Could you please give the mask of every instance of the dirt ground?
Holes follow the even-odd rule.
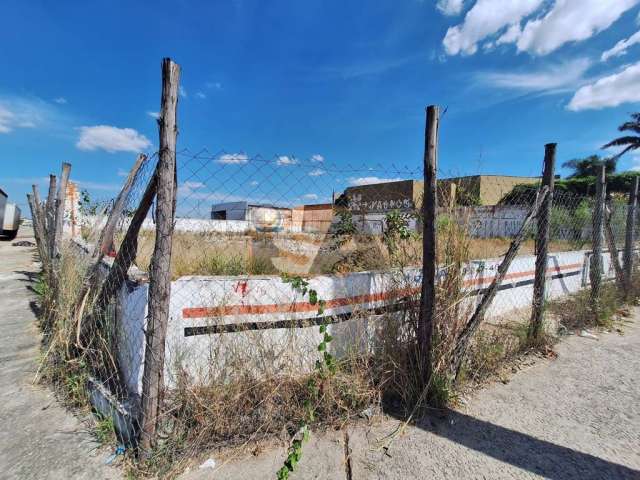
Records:
[[[0,327],[3,336],[0,346],[0,479],[82,479],[93,480],[121,478],[122,474],[117,469],[105,466],[104,462],[112,452],[100,449],[81,421],[59,404],[51,391],[45,387],[33,384],[39,354],[40,336],[35,323],[36,317],[31,307],[35,295],[29,288],[39,267],[34,254],[35,248],[11,246],[16,241],[33,240],[31,229],[21,228],[18,237],[13,241],[0,240]]]

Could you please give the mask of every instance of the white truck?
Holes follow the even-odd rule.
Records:
[[[16,237],[19,229],[21,212],[20,208],[15,204],[7,202],[7,194],[0,188],[0,238],[12,240]]]

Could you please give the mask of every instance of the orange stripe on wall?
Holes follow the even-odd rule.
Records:
[[[308,302],[297,302],[288,304],[278,304],[230,305],[211,307],[187,307],[182,309],[182,314],[185,319],[216,317],[235,315],[270,314],[279,313],[289,313],[317,311],[319,305],[313,305]],[[325,302],[325,308],[335,308],[357,304],[395,299],[418,293],[420,287],[395,290],[384,292],[332,299]],[[469,280],[464,282],[464,286],[476,286],[493,281],[495,276]],[[556,273],[573,268],[582,267],[582,262],[558,267],[554,266],[549,269],[551,274]],[[505,275],[505,280],[525,277],[533,275],[535,271],[519,272]]]
[[[247,305],[231,305],[215,307],[203,307],[183,308],[183,318],[199,318],[220,316],[254,314],[281,313],[310,312],[309,311],[318,311],[318,305],[313,305],[308,302],[298,302],[289,304],[269,304]],[[407,288],[386,292],[374,293],[342,298],[333,299],[325,301],[325,308],[336,308],[353,304],[366,303],[387,300],[407,296],[418,292],[421,288]]]

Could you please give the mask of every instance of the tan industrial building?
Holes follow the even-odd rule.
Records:
[[[423,181],[415,180],[403,180],[399,181],[371,184],[348,187],[344,192],[344,196],[348,201],[348,206],[351,211],[356,212],[386,212],[392,210],[408,211],[417,208],[421,205],[424,189],[424,185]]]
[[[531,184],[540,182],[540,177],[530,177],[491,175],[472,175],[474,176],[455,177],[438,180],[438,198],[440,204],[483,205],[481,206],[495,205],[518,184]],[[403,211],[408,211],[421,207],[424,190],[424,182],[420,180],[403,180],[390,182],[348,187],[343,194],[348,199],[349,209],[354,212],[385,212],[396,209]]]
[[[474,175],[470,176],[456,177],[439,180],[438,185],[440,196],[444,201],[452,195],[455,196],[457,204],[472,204],[484,206],[496,205],[519,184],[533,184],[541,182],[539,177],[506,176],[502,175]]]

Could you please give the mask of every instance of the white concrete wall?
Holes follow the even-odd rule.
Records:
[[[176,218],[175,223],[175,230],[179,232],[205,233],[209,232],[230,233],[246,233],[249,229],[249,222],[241,220],[216,220],[204,219],[182,218]],[[155,230],[155,223],[149,218],[145,219],[141,228],[144,230]]]
[[[225,364],[259,369],[282,373],[287,371],[298,372],[311,368],[317,356],[316,347],[320,340],[317,326],[290,328],[255,329],[254,323],[317,318],[317,307],[311,305],[278,276],[230,277],[209,277],[189,276],[173,281],[166,348],[165,379],[168,386],[174,385],[178,370],[193,380],[219,379],[226,370]],[[309,280],[310,284],[327,303],[325,315],[364,312],[361,316],[329,326],[336,340],[331,346],[338,354],[356,343],[368,341],[373,316],[369,310],[392,302],[397,297],[419,292],[422,272],[417,268],[409,268],[402,271],[390,272],[362,272],[328,276],[318,276]],[[143,331],[146,314],[147,286],[143,285],[121,293],[120,308],[123,331],[120,355],[127,383],[132,392],[139,392],[141,387],[141,366],[143,359]],[[530,306],[532,299],[535,255],[519,256],[513,262],[488,313],[489,316],[503,315],[517,309]],[[589,284],[589,250],[550,254],[547,296],[553,298],[576,292]],[[470,262],[464,279],[466,291],[479,293],[469,298],[470,309],[481,297],[482,289],[488,287],[496,273],[500,259],[488,259]],[[185,328],[233,325],[247,329],[240,332],[186,335]],[[602,257],[607,279],[615,276],[607,252]]]

